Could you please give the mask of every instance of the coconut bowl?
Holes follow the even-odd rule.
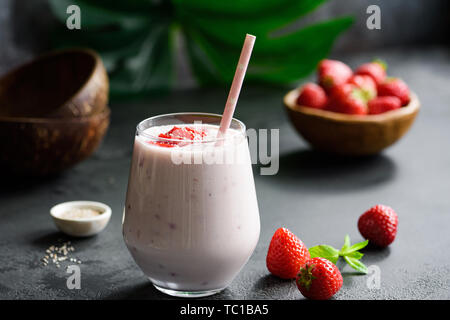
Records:
[[[0,78],[0,117],[62,118],[83,117],[102,112],[107,105],[108,101],[109,83],[106,71],[100,57],[93,51],[89,49],[67,49],[49,53],[35,59],[30,62],[16,68]]]
[[[369,115],[361,116],[344,114],[301,106],[297,105],[296,101],[300,92],[298,88],[287,93],[284,97],[283,101],[289,117],[293,125],[301,136],[314,148],[323,151],[348,156],[363,156],[376,154],[395,143],[409,130],[419,111],[420,107],[420,103],[417,96],[411,92],[411,100],[409,104],[399,109],[375,115]]]
[[[16,175],[23,175],[42,176],[57,173],[72,166],[89,156],[98,146],[105,134],[109,125],[110,111],[106,106],[102,111],[87,117],[59,118],[14,118],[0,117],[0,164],[4,172]]]
[[[67,49],[46,54],[13,70],[0,78],[0,164],[4,172],[15,175],[33,175],[42,176],[59,172],[88,157],[97,147],[104,136],[109,125],[110,111],[107,105],[109,88],[109,81],[101,59],[94,51],[87,49]]]

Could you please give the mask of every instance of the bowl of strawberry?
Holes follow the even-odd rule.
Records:
[[[325,59],[319,63],[317,70],[318,83],[308,83],[287,93],[284,98],[284,103],[290,119],[297,131],[316,149],[337,154],[352,156],[359,156],[376,154],[397,141],[408,131],[415,119],[420,109],[420,103],[417,97],[402,79],[387,76],[385,63],[379,60],[363,64],[354,71],[347,65],[341,61]]]

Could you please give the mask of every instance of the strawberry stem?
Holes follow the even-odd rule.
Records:
[[[310,265],[307,263],[305,266],[300,269],[298,280],[297,280],[300,285],[308,290],[309,290],[312,283],[312,279],[313,280],[316,278],[312,275],[312,271],[315,265],[314,264]]]
[[[374,59],[373,62],[376,63],[380,64],[385,71],[387,71],[388,67],[387,63],[383,60],[378,58],[376,59]]]

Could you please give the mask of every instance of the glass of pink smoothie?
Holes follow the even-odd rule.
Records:
[[[256,246],[260,231],[260,220],[245,126],[241,121],[234,119],[224,136],[217,137],[221,116],[207,113],[177,113],[157,116],[144,120],[137,126],[123,221],[123,235],[127,246],[137,264],[158,290],[170,295],[184,297],[199,297],[214,294],[228,286],[249,259]]]

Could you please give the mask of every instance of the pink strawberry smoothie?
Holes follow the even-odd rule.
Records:
[[[248,260],[256,246],[260,230],[259,214],[247,140],[245,136],[245,126],[239,130],[229,128],[219,144],[216,138],[219,126],[209,124],[198,124],[180,125],[152,126],[137,134],[135,140],[123,221],[123,233],[126,244],[137,264],[156,287],[164,292],[168,290],[187,293],[199,296],[212,294],[228,286]],[[180,163],[180,159],[195,159],[202,159],[202,163]],[[223,155],[226,159],[221,162],[217,160]],[[216,161],[211,161],[211,155],[216,157]]]

